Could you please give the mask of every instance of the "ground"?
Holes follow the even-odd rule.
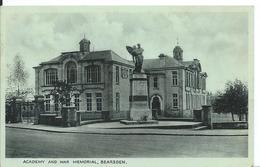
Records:
[[[209,136],[200,136],[162,135],[154,135],[148,134],[144,135],[136,134],[129,134],[125,135],[104,133],[97,134],[79,133],[61,133],[35,130],[11,128],[6,127],[6,157],[13,158],[23,157],[38,158],[96,158],[105,157],[109,158],[116,157],[175,157],[243,157],[247,157],[248,153],[248,136],[217,136],[213,135]]]

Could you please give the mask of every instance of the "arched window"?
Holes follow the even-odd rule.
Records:
[[[67,71],[67,82],[70,83],[76,83],[77,81],[77,67],[75,63],[73,62],[68,62],[66,65],[67,69],[66,67]]]
[[[100,66],[98,65],[90,65],[86,67],[85,68],[85,78],[87,83],[97,83],[101,82],[101,73]]]
[[[48,69],[46,70],[45,71],[45,84],[48,85],[53,85],[58,79],[57,69]]]

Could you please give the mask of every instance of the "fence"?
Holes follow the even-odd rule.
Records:
[[[233,122],[232,118],[232,114],[230,113],[212,113],[211,117],[212,121],[212,123],[216,123],[227,122]],[[236,121],[240,120],[239,119],[238,115],[234,114],[234,120]],[[246,121],[244,116],[242,120],[242,121]]]

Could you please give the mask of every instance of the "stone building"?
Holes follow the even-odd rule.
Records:
[[[71,104],[74,105],[77,111],[81,112],[81,117],[83,120],[88,119],[100,119],[104,115],[108,114],[111,119],[125,118],[128,110],[129,110],[129,101],[130,85],[129,78],[134,67],[133,63],[122,58],[111,50],[95,51],[90,51],[90,41],[85,38],[80,41],[80,51],[64,52],[59,56],[47,62],[42,62],[39,66],[35,67],[35,75],[36,95],[44,95],[45,99],[45,112],[50,113],[60,112],[60,107],[57,100],[49,94],[53,87],[53,83],[58,80],[65,80],[73,86],[77,88],[80,91],[75,91],[72,96]]]
[[[103,118],[105,114],[111,119],[125,119],[129,113],[130,78],[134,67],[134,63],[121,57],[111,50],[95,51],[90,51],[90,41],[84,38],[79,43],[79,51],[67,52],[63,52],[58,56],[49,61],[43,62],[38,66],[34,67],[35,71],[35,87],[36,95],[44,95],[45,101],[45,113],[60,113],[60,108],[57,99],[49,94],[53,87],[53,83],[58,80],[65,80],[78,90],[73,91],[71,103],[81,115],[82,120]],[[207,74],[202,72],[199,60],[195,59],[192,61],[183,61],[183,50],[177,45],[173,51],[173,57],[162,54],[156,59],[144,59],[143,68],[148,77],[148,90],[150,107],[153,111],[153,116],[170,117],[193,117],[192,110],[200,108],[202,104],[206,104],[206,82]]]
[[[201,106],[207,104],[207,99],[206,82],[207,74],[202,71],[201,65],[198,59],[195,59],[191,61],[183,61],[183,51],[180,46],[176,46],[173,50],[173,56],[171,57],[164,54],[160,54],[157,59],[145,59],[143,67],[145,71],[149,78],[149,84],[148,89],[150,102],[150,106],[155,116],[155,112],[159,116],[189,118],[193,118],[193,110],[197,109],[201,109]]]

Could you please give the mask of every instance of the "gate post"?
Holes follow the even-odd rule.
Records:
[[[42,95],[35,95],[34,98],[35,98],[34,103],[35,101],[35,106],[34,115],[35,113],[34,117],[35,116],[34,120],[34,124],[40,124],[39,119],[40,114],[43,113],[44,113],[44,96]]]

